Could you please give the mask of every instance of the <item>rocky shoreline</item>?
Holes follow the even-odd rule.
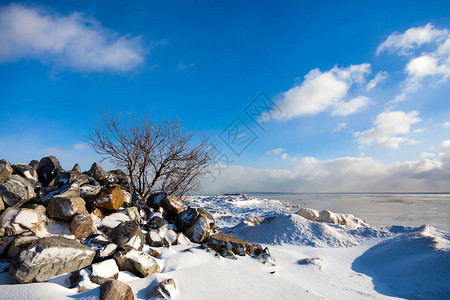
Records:
[[[200,207],[188,207],[180,197],[155,192],[146,202],[136,193],[132,193],[126,174],[120,170],[106,171],[95,162],[88,171],[82,172],[77,163],[71,171],[65,171],[53,155],[29,163],[12,165],[6,160],[0,160],[0,253],[2,271],[7,271],[20,283],[44,282],[56,276],[71,272],[69,286],[81,292],[100,286],[100,299],[134,299],[133,293],[128,285],[117,280],[119,271],[126,271],[142,278],[162,271],[155,258],[160,254],[153,248],[175,245],[186,245],[185,251],[195,252],[190,245],[197,243],[223,257],[233,259],[238,255],[254,256],[264,263],[273,264],[269,251],[259,244],[248,242],[221,232],[210,212]],[[177,283],[171,278],[161,282],[148,294],[148,298],[174,299]]]

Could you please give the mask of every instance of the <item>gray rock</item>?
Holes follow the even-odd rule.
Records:
[[[17,235],[29,231],[33,231],[39,227],[41,223],[41,217],[44,211],[39,207],[35,209],[23,208],[18,208],[10,207],[5,210],[0,216],[0,236],[8,236]]]
[[[82,172],[80,167],[78,163],[76,163],[72,169],[72,171],[78,172],[81,173]]]
[[[115,227],[111,232],[109,236],[114,243],[121,247],[125,249],[129,249],[134,248],[138,250],[142,250],[145,240],[145,238],[139,226],[136,222],[132,221],[127,221],[129,222],[124,222]]]
[[[9,258],[14,258],[21,250],[25,249],[32,243],[39,239],[40,238],[34,235],[27,235],[29,236],[23,235],[18,235],[20,236],[16,236],[14,240],[11,244],[8,251],[7,256]]]
[[[57,189],[47,193],[43,198],[43,202],[48,202],[52,197],[57,196],[80,197],[80,185],[78,181],[74,181],[64,185]]]
[[[23,164],[16,164],[12,166],[13,168],[13,174],[16,174],[33,181],[38,181],[38,176],[36,170],[35,170],[31,167],[29,165]]]
[[[75,180],[79,182],[80,186],[89,182],[89,176],[80,172],[74,171],[68,171],[66,172],[60,172],[56,175],[54,183],[56,186],[60,187],[68,183],[75,181]]]
[[[10,164],[9,161],[5,160],[0,160],[0,184],[4,182],[12,175],[13,171],[13,169]]]
[[[10,207],[18,207],[37,196],[35,190],[38,190],[38,193],[40,193],[40,188],[38,184],[32,181],[18,175],[11,175],[4,183],[0,184],[0,196],[5,204]]]
[[[59,172],[63,171],[63,170],[57,158],[53,156],[48,156],[50,157],[45,157],[40,160],[37,170],[39,180],[43,185],[44,186],[49,186],[49,185],[54,179]]]
[[[65,195],[58,195],[51,198],[48,204],[47,209],[47,214],[50,218],[57,219],[67,220],[71,219],[73,215],[80,214],[88,214],[85,205],[85,201],[80,197],[73,197]]]
[[[173,278],[172,278],[165,280],[160,283],[156,286],[154,288],[150,294],[148,295],[148,299],[163,299],[168,300],[175,299],[176,293],[177,287],[176,289],[176,284]]]
[[[124,190],[129,191],[130,191],[130,185],[128,179],[128,175],[127,177],[126,173],[121,170],[112,170],[107,173],[112,174],[114,174],[117,179],[117,184],[121,186]]]
[[[46,281],[56,276],[82,269],[91,264],[96,252],[75,240],[68,239],[61,236],[52,236],[50,237],[40,238],[25,249],[19,252],[11,262],[9,270],[10,274],[20,283],[41,282]]]
[[[112,300],[110,299],[119,300],[132,300],[134,299],[134,295],[132,290],[130,286],[118,280],[108,280],[100,286],[100,300]]]
[[[108,172],[105,171],[99,164],[95,163],[93,163],[89,171],[86,172],[87,175],[94,178],[96,180],[102,185],[104,185],[108,183]]]
[[[69,227],[69,228],[71,232],[78,240],[82,241],[88,237],[90,236],[94,229],[94,226],[93,221],[91,216],[86,214],[76,214],[76,216],[75,214],[70,222]]]

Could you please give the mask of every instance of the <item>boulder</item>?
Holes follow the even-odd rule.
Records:
[[[45,157],[40,160],[37,170],[38,177],[40,182],[45,186],[49,186],[49,185],[55,178],[57,174],[63,170],[57,158],[53,156],[48,156],[50,157]]]
[[[102,249],[100,249],[98,256],[103,258],[106,257],[112,257],[117,249],[118,247],[114,243],[110,243],[102,247]]]
[[[82,172],[80,167],[78,163],[76,163],[72,169],[72,171],[78,172],[81,173]]]
[[[112,230],[109,236],[114,243],[121,247],[125,249],[129,249],[133,248],[138,250],[142,250],[145,240],[145,238],[138,224],[133,221],[129,221],[120,224]]]
[[[150,294],[148,295],[148,299],[164,299],[168,300],[175,299],[176,294],[177,290],[175,282],[173,278],[172,278],[165,280],[160,283],[156,286],[154,288]]]
[[[161,212],[156,212],[152,214],[148,222],[147,223],[147,227],[151,229],[157,229],[163,226],[164,226],[164,220]]]
[[[215,228],[215,221],[212,215],[208,211],[204,209],[199,207],[194,207],[196,208],[189,208],[181,213],[177,216],[177,227],[180,231],[184,232],[190,228],[195,222],[197,218],[202,214],[204,218],[208,219],[208,224],[211,229]]]
[[[30,200],[41,194],[41,190],[39,185],[32,181],[18,175],[11,175],[4,183],[0,184],[0,196],[5,204],[10,207],[19,207],[26,202]],[[36,193],[37,190],[38,195]]]
[[[11,261],[9,272],[15,279],[21,283],[40,282],[46,281],[56,276],[82,269],[91,264],[96,252],[75,240],[65,238],[61,236],[51,236],[42,238],[34,242],[25,249],[19,252]]]
[[[164,246],[164,244],[163,240],[159,234],[158,230],[154,229],[152,229],[148,231],[146,235],[146,241],[149,246],[154,247],[160,247]]]
[[[88,237],[90,236],[94,229],[94,226],[93,221],[91,216],[86,214],[78,214],[74,215],[69,225],[69,228],[71,232],[78,240],[82,241]]]
[[[5,210],[0,216],[0,236],[8,236],[17,235],[29,231],[35,231],[41,224],[40,220],[42,213],[40,209],[18,208],[10,207]]]
[[[57,196],[80,197],[80,186],[79,182],[75,181],[68,183],[55,190],[53,190],[47,193],[46,194],[43,198],[43,202],[48,202],[52,197]]]
[[[57,219],[67,220],[71,219],[73,215],[80,214],[88,214],[85,205],[85,201],[80,197],[74,197],[63,195],[58,195],[51,198],[48,204],[47,209],[47,214],[50,218]]]
[[[0,161],[0,184],[4,182],[12,175],[13,171],[13,169],[10,164],[9,161],[3,159],[1,160]]]
[[[27,235],[29,236],[23,235],[18,235],[11,244],[8,251],[7,256],[9,258],[14,258],[21,250],[25,249],[32,243],[39,239],[39,237],[32,235]]]
[[[174,195],[167,195],[162,201],[161,199],[160,205],[170,214],[174,216],[175,216],[182,212],[184,208],[185,204],[183,200],[178,197]]]
[[[119,274],[119,269],[114,259],[109,259],[104,261],[103,261],[92,265],[92,272],[90,276],[91,283],[92,282],[98,284],[102,284],[108,280],[113,279],[117,279]]]
[[[114,256],[114,258],[121,271],[128,271],[138,276],[142,277],[146,277],[152,274],[160,272],[160,267],[154,258],[149,254],[145,252],[134,250],[136,249],[132,249],[127,252],[123,251],[117,252]]]
[[[118,280],[108,280],[100,286],[100,300],[108,300],[112,299],[117,300],[132,300],[134,299],[134,295],[132,290],[130,286]]]
[[[37,160],[31,160],[29,164],[27,164],[31,167],[36,171],[37,171],[39,165],[39,161]]]
[[[108,172],[103,169],[99,164],[95,163],[94,162],[91,166],[90,170],[86,172],[87,175],[94,178],[97,181],[102,185],[104,185],[108,184]]]
[[[2,256],[7,253],[10,245],[14,242],[15,238],[15,236],[8,236],[6,237],[0,237],[0,256]]]
[[[93,209],[94,201],[96,197],[101,191],[101,187],[98,183],[98,185],[88,184],[86,184],[80,187],[80,197],[84,199],[86,203],[86,207],[91,211]]]
[[[207,245],[217,252],[220,253],[226,250],[231,250],[235,254],[242,256],[246,255],[255,256],[259,256],[263,252],[263,248],[260,244],[252,243],[220,232],[213,235],[209,237],[207,241]]]
[[[38,176],[36,170],[33,169],[33,168],[26,164],[16,164],[12,166],[13,170],[13,174],[16,174],[33,181],[37,182],[38,180]]]
[[[130,185],[128,180],[128,176],[121,170],[112,170],[107,173],[112,174],[117,178],[117,184],[121,186],[124,190],[129,191],[130,189]]]
[[[122,206],[124,207],[128,207],[132,206],[132,197],[130,193],[128,191],[124,190],[123,189],[124,197]]]
[[[164,225],[164,226],[158,229],[158,233],[162,240],[165,245],[173,245],[176,241],[178,236],[177,232],[176,232],[167,225]]]
[[[60,187],[66,184],[77,180],[80,185],[80,186],[89,182],[89,176],[80,172],[75,171],[71,170],[73,171],[61,172],[60,172],[56,175],[54,183],[56,186]]]
[[[155,208],[159,207],[160,203],[166,196],[166,194],[162,192],[157,192],[159,193],[155,193],[151,194],[147,201],[147,205],[153,208]],[[140,195],[135,195],[138,196]]]
[[[93,204],[95,208],[98,208],[106,210],[113,211],[117,210],[122,206],[124,197],[124,194],[122,190],[119,186],[109,188],[99,193],[96,197]]]

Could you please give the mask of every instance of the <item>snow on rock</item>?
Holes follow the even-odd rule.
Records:
[[[148,295],[148,299],[163,299],[168,300],[175,299],[176,293],[177,293],[177,289],[176,284],[173,278],[172,278],[165,280],[160,283],[156,286],[154,288],[150,294]]]
[[[114,259],[109,259],[92,265],[92,272],[90,276],[90,280],[94,283],[99,284],[101,284],[105,282],[110,279],[118,279],[119,269]]]
[[[319,269],[321,269],[325,266],[325,262],[323,259],[316,257],[314,258],[308,258],[300,259],[298,262],[298,264],[303,265],[315,265],[319,267]]]
[[[345,225],[352,225],[369,226],[364,220],[357,218],[350,214],[342,214],[334,213],[328,210],[323,210],[319,212],[319,211],[313,209],[307,208],[302,208],[295,214],[297,214],[311,221],[322,222],[334,224]]]
[[[37,210],[25,208],[18,208],[8,207],[0,216],[0,236],[10,236],[20,234],[24,232],[29,231],[36,230],[39,224],[41,215],[43,215]]]
[[[177,239],[178,235],[176,232],[167,225],[164,225],[164,226],[158,229],[158,233],[161,238],[166,245],[171,245],[175,243]]]
[[[13,175],[6,179],[7,180],[0,185],[0,197],[7,206],[12,207],[19,207],[28,201],[36,197],[37,196],[35,191],[38,187],[37,183],[32,180],[27,179],[16,174],[17,175]]]
[[[127,252],[122,251],[118,252],[114,255],[114,258],[121,271],[128,271],[138,276],[146,277],[152,274],[160,272],[160,266],[152,256],[148,253],[132,249]]]
[[[447,298],[450,293],[450,233],[438,230],[429,225],[425,225],[412,232],[404,234],[385,241],[374,246],[368,250],[355,260],[352,266],[354,271],[372,276],[375,290],[385,295],[418,299],[426,298],[443,299]]]
[[[119,224],[130,221],[132,220],[125,210],[122,210],[115,213],[109,215],[100,220],[99,226],[102,226],[107,228],[112,229],[118,226]]]
[[[100,250],[99,255],[101,257],[108,257],[112,256],[115,252],[118,246],[113,243],[109,243],[111,244],[106,245]]]
[[[92,272],[87,268],[79,271],[80,279],[79,284],[78,282],[79,291],[80,293],[94,289],[98,287],[99,287],[99,285],[95,283],[94,283],[90,280],[90,276]]]
[[[174,195],[168,195],[163,199],[161,200],[160,205],[171,214],[173,215],[177,215],[182,212],[185,205],[184,201],[178,197]]]
[[[133,221],[129,221],[120,224],[112,230],[109,236],[114,243],[125,249],[135,248],[133,249],[141,250],[143,247],[145,241],[145,237],[142,232],[139,225]]]
[[[80,197],[80,185],[78,181],[73,181],[75,182],[70,182],[62,186],[55,190],[53,190],[47,193],[43,198],[44,202],[48,202],[51,198],[58,195],[74,197]]]
[[[27,248],[18,253],[16,257],[11,262],[9,273],[21,283],[37,282],[46,281],[55,276],[81,269],[91,264],[94,257],[95,253],[91,248],[81,244],[75,240],[68,239],[60,236],[49,237],[41,238]]]

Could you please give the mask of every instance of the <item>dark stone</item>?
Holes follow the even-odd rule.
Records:
[[[35,170],[31,167],[29,165],[23,164],[16,164],[12,166],[13,168],[13,174],[16,174],[33,181],[38,181],[38,176],[36,170]]]
[[[252,243],[220,232],[213,235],[209,237],[207,241],[207,245],[217,252],[220,253],[227,249],[232,251],[235,254],[242,256],[246,255],[255,256],[259,256],[263,252],[263,248],[260,244]]]
[[[55,178],[57,174],[63,170],[57,158],[53,156],[48,156],[50,157],[45,157],[40,160],[37,170],[38,177],[43,186],[49,186],[49,185]]]
[[[6,181],[13,173],[13,169],[10,164],[9,161],[5,160],[0,160],[0,184]]]
[[[56,186],[60,187],[66,184],[74,181],[78,181],[80,185],[80,186],[89,182],[89,176],[80,172],[74,171],[68,171],[66,172],[60,172],[56,175],[54,183]]]
[[[19,207],[26,202],[36,197],[37,196],[36,191],[41,194],[41,188],[37,183],[20,176],[21,175],[11,175],[4,183],[0,184],[0,196],[5,204],[10,207]]]
[[[124,249],[129,249],[134,248],[138,250],[142,249],[145,241],[145,237],[142,232],[138,224],[133,221],[127,221],[129,222],[124,222],[115,227],[111,232],[109,236],[113,242]]]
[[[28,165],[34,169],[36,172],[39,165],[39,161],[37,160],[32,160]]]
[[[82,172],[80,167],[78,163],[76,163],[72,169],[72,171],[78,172],[81,173]]]

